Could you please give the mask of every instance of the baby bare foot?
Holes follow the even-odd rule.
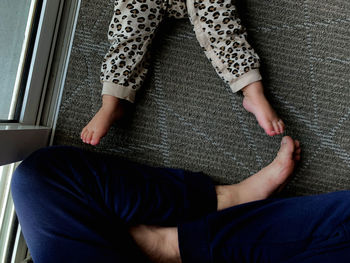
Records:
[[[89,144],[93,145],[97,145],[102,137],[106,135],[110,127],[116,120],[121,118],[123,114],[123,109],[119,99],[115,97],[107,95],[104,95],[102,100],[103,100],[102,106],[96,114],[92,119],[83,129],[81,133],[81,138],[83,142]]]
[[[244,97],[243,102],[243,107],[248,111],[254,114],[259,124],[265,131],[268,135],[272,136],[280,134],[284,132],[285,126],[283,122],[277,115],[267,100],[264,94],[262,83],[263,82],[259,81],[251,84],[242,89]]]
[[[288,178],[294,170],[295,162],[300,160],[300,155],[301,151],[299,142],[297,140],[293,141],[292,137],[286,136],[282,139],[280,150],[272,163],[258,172],[238,184],[223,186],[217,186],[216,188],[218,199],[218,210],[220,210],[236,205],[245,203],[264,199],[268,197],[277,190],[284,186]]]

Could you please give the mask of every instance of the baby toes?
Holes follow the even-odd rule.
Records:
[[[266,124],[265,125],[261,125],[264,129],[267,135],[268,134],[269,136],[273,136],[277,134],[275,130],[275,128],[273,124],[273,122],[266,122]]]
[[[278,125],[280,133],[283,133],[285,129],[285,125],[283,121],[280,119],[278,121]]]
[[[102,134],[101,136],[98,132],[94,132],[93,137],[92,135],[92,139],[90,143],[90,144],[94,146],[98,144],[99,144],[100,140],[102,136]]]
[[[274,130],[276,134],[280,134],[278,123],[276,120],[273,120],[272,122],[274,129]]]
[[[91,140],[94,133],[93,131],[89,131],[88,135],[86,137],[86,143],[89,144],[91,143]]]

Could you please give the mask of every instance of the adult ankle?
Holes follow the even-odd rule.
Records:
[[[167,227],[151,226],[141,225],[130,228],[130,233],[143,252],[155,263],[181,263],[181,259],[179,250],[178,239],[178,231],[176,227]]]
[[[171,263],[181,263],[181,259],[180,254],[178,240],[178,229],[175,227],[171,227],[167,228],[163,228],[164,232],[162,234],[163,245],[162,248],[162,254],[164,257],[164,262]]]
[[[240,204],[241,200],[240,202],[239,184],[235,184],[231,185],[219,185],[214,188],[216,188],[217,198],[217,210],[219,211],[236,205]]]

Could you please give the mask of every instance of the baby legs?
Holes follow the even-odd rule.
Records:
[[[136,93],[145,79],[149,64],[148,55],[148,49],[159,25],[165,16],[180,18],[189,17],[194,29],[196,36],[206,55],[221,78],[229,85],[233,92],[242,90],[245,97],[243,104],[246,110],[254,114],[260,125],[268,135],[274,135],[282,133],[284,129],[283,121],[279,118],[267,100],[264,95],[259,68],[259,57],[247,41],[246,31],[238,17],[235,6],[228,0],[166,0],[116,0],[113,17],[109,27],[108,35],[111,46],[103,61],[101,73],[101,81],[103,85],[103,106],[95,116],[83,130],[81,136],[83,142],[94,145],[98,144],[101,138],[106,134],[113,122],[119,118],[123,110],[120,106],[120,99],[134,103]]]
[[[187,0],[187,7],[189,16],[198,40],[208,58],[211,62],[219,76],[229,85],[233,92],[242,90],[245,97],[243,103],[244,108],[248,111],[254,114],[259,124],[269,136],[280,134],[284,132],[284,123],[277,115],[269,103],[264,95],[263,88],[259,71],[259,58],[248,42],[245,28],[242,25],[237,13],[236,8],[230,0]]]

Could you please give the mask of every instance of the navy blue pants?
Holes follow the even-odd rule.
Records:
[[[15,172],[12,182],[12,193],[18,217],[31,254],[35,263],[77,262],[81,263],[128,262],[150,262],[139,250],[128,233],[128,228],[133,225],[146,224],[178,227],[180,251],[183,263],[200,263],[213,262],[217,263],[234,262],[305,263],[350,262],[350,192],[343,191],[324,195],[283,199],[269,199],[237,206],[216,213],[217,205],[215,187],[210,178],[200,173],[195,173],[174,169],[154,168],[129,162],[118,158],[90,153],[71,147],[52,147],[37,151],[24,161]]]

